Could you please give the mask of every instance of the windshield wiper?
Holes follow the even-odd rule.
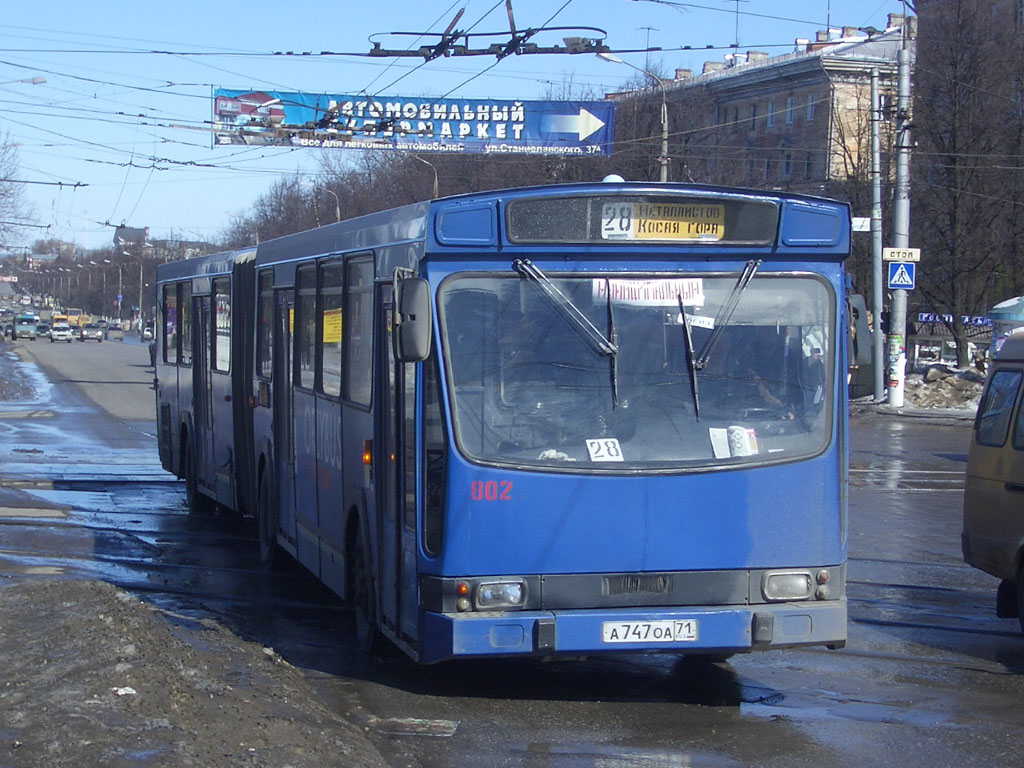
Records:
[[[568,323],[596,352],[609,358],[610,366],[610,379],[613,409],[619,407],[617,368],[617,346],[610,290],[606,291],[608,298],[608,322],[610,338],[605,336],[567,296],[537,267],[529,260],[515,259],[512,267],[521,275],[535,282],[544,296],[552,306]]]
[[[586,316],[543,272],[528,260],[516,259],[513,263],[513,268],[521,275],[534,281],[551,304],[569,323],[598,353],[614,358],[618,351],[618,346],[601,332]]]
[[[699,421],[700,413],[697,377],[696,375],[697,367],[693,344],[692,330],[691,325],[684,306],[682,295],[677,295],[679,307],[681,313],[683,329],[686,343],[686,359],[691,385],[691,390],[695,411],[696,420]]]
[[[721,306],[714,320],[714,326],[694,364],[697,370],[705,368],[709,357],[722,333],[727,326],[742,294],[755,275],[762,262],[761,260],[752,260],[747,262],[737,282],[725,303]]]

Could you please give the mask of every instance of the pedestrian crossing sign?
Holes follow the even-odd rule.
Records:
[[[888,262],[888,289],[897,289],[912,290],[915,288],[916,276],[916,263],[912,262],[897,262]]]

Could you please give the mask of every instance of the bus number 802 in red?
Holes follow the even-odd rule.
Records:
[[[471,484],[471,499],[474,501],[507,501],[511,500],[512,481],[505,480],[501,481],[473,481]]]

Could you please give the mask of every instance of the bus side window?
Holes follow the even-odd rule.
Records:
[[[342,356],[342,339],[343,317],[342,313],[343,291],[343,269],[340,261],[323,265],[321,273],[320,292],[322,332],[321,385],[324,393],[335,397],[341,394]]]
[[[343,329],[344,345],[345,396],[350,401],[367,407],[370,403],[372,387],[373,319],[373,283],[374,267],[372,257],[361,257],[347,261],[346,302],[345,321]]]
[[[297,306],[295,310],[295,350],[298,368],[296,383],[304,389],[313,389],[315,382],[316,356],[316,265],[308,265],[299,268],[297,275]]]
[[[179,335],[180,351],[179,359],[181,364],[190,366],[192,362],[192,335],[191,312],[192,287],[190,282],[182,282],[180,286],[180,293],[178,305],[180,321]]]
[[[163,317],[164,321],[163,328],[163,362],[176,365],[178,361],[178,334],[177,285],[172,284],[163,286]]]
[[[260,377],[266,379],[272,378],[273,363],[272,350],[273,308],[273,274],[271,269],[261,271],[258,278],[259,290],[259,296],[257,312],[257,372]]]
[[[433,557],[440,554],[443,542],[446,465],[447,448],[442,414],[437,351],[435,350],[424,366],[424,403],[423,448],[425,456],[423,535],[423,545],[426,552]]]
[[[213,350],[212,359],[214,370],[226,373],[230,371],[231,339],[231,306],[230,281],[226,276],[213,280],[214,307]]]

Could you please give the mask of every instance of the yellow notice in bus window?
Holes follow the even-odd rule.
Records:
[[[289,334],[293,335],[295,326],[295,314],[294,307],[289,307]]]
[[[342,336],[342,312],[341,307],[323,311],[323,344],[340,344]]]
[[[604,204],[602,211],[602,235],[603,239],[634,240],[644,239],[678,241],[721,241],[725,234],[725,205],[694,202],[674,203],[609,202]]]

